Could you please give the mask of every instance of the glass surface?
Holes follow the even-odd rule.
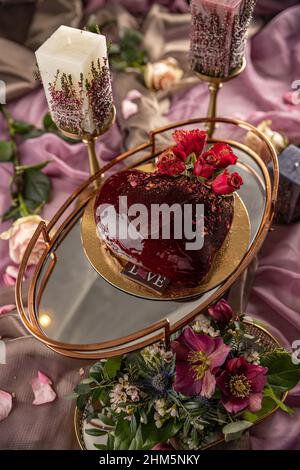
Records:
[[[218,289],[217,288],[191,302],[163,302],[139,299],[122,292],[111,286],[96,273],[86,258],[81,245],[80,230],[80,219],[59,245],[55,251],[57,261],[55,266],[42,295],[38,314],[41,327],[47,336],[55,340],[72,344],[76,343],[80,344],[97,343],[122,337],[131,334],[156,322],[165,318],[169,318],[171,324],[182,318],[197,307],[201,308],[201,304]],[[247,208],[251,223],[251,237],[250,246],[255,237],[261,223],[265,207],[265,186],[263,174],[258,164],[244,151],[235,149],[241,164],[238,170],[244,180],[244,185],[239,192]],[[40,273],[37,288],[51,262],[51,256],[49,255]]]

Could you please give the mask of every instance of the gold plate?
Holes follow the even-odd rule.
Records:
[[[211,269],[205,278],[201,281],[197,287],[189,288],[172,289],[172,284],[162,293],[157,293],[144,286],[137,283],[124,276],[121,272],[127,262],[119,257],[115,256],[102,240],[97,236],[94,215],[95,195],[89,202],[85,210],[81,223],[81,236],[83,249],[89,261],[96,271],[108,282],[115,287],[125,292],[145,299],[154,300],[163,300],[168,301],[193,299],[204,293],[209,291],[224,282],[237,268],[248,250],[250,238],[250,223],[247,210],[243,202],[239,196],[235,193],[234,198],[234,216],[231,228],[220,250],[214,260]],[[154,165],[148,164],[138,168],[144,171],[151,171]]]

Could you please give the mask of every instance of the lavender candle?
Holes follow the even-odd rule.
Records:
[[[247,31],[256,1],[257,0],[192,0],[191,5],[192,22],[191,35],[191,63],[192,69],[206,75],[214,77],[228,77],[231,73],[242,65],[245,51],[245,46],[247,35]]]

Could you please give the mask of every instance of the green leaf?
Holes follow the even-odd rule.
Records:
[[[107,450],[114,450],[114,440],[115,440],[113,435],[111,434],[113,433],[109,433],[108,435],[107,444]]]
[[[267,388],[265,388],[264,393],[265,396],[271,398],[276,404],[280,409],[289,414],[293,414],[293,410],[284,403],[276,394],[270,385],[267,384]]]
[[[33,129],[33,130],[23,135],[23,138],[26,139],[32,139],[37,138],[44,134],[45,132],[44,130],[38,129]]]
[[[11,206],[1,217],[1,221],[5,221],[12,220],[14,221],[20,218],[20,210],[19,206]]]
[[[85,429],[86,434],[97,437],[107,435],[107,431],[105,431],[95,428]]]
[[[132,436],[130,428],[130,423],[129,421],[122,418],[117,421],[117,423],[115,428],[114,437],[115,435],[114,444],[114,450],[125,450],[129,449],[134,436]]]
[[[93,444],[96,449],[101,450],[107,450],[107,446],[103,444]]]
[[[66,394],[63,398],[66,400],[73,400],[78,398],[78,394],[74,392],[72,393],[71,393],[67,395]]]
[[[48,176],[43,173],[39,170],[30,169],[24,173],[24,193],[23,195],[25,200],[30,200],[38,204],[45,203],[49,200],[50,191],[51,185]]]
[[[110,379],[111,379],[115,378],[120,369],[123,357],[121,356],[117,356],[111,358],[106,361],[104,368],[105,373],[107,374]]]
[[[74,392],[77,393],[79,395],[85,395],[90,393],[91,392],[91,388],[90,384],[80,383],[75,387]]]
[[[268,382],[272,388],[276,388],[277,391],[282,391],[282,392],[290,390],[296,386],[300,379],[300,364],[293,364],[292,359],[290,355],[287,351],[282,350],[278,350],[266,355],[261,358],[261,365],[262,365],[268,368]]]
[[[33,130],[34,128],[35,127],[31,124],[27,123],[23,121],[14,120],[12,124],[12,128],[15,134],[19,134],[22,135],[27,134]]]
[[[13,155],[13,146],[11,142],[7,141],[0,141],[0,162],[8,162],[12,161]]]
[[[103,377],[104,365],[104,361],[99,361],[93,365],[90,369],[89,372],[89,376],[97,382],[99,383],[103,380],[104,376]]]
[[[88,395],[79,395],[76,402],[78,408],[82,411],[84,410],[88,400]]]
[[[223,427],[222,431],[225,437],[225,441],[228,442],[234,440],[239,439],[246,430],[253,426],[253,423],[248,421],[243,420],[234,422],[228,424]]]
[[[43,119],[43,125],[45,130],[49,131],[53,130],[57,130],[57,126],[56,125],[52,119],[52,118],[49,112],[47,113],[46,113]]]
[[[21,172],[33,170],[41,170],[45,168],[50,162],[51,161],[46,161],[33,165],[24,165],[16,166],[16,171]]]
[[[243,418],[247,421],[254,423],[258,420],[266,416],[273,411],[276,407],[273,400],[272,399],[268,397],[264,397],[262,403],[262,407],[259,411],[255,413],[248,411],[248,410],[243,413]]]
[[[103,414],[99,413],[98,416],[99,419],[104,425],[109,426],[114,426],[114,420]]]
[[[132,435],[135,435],[137,430],[137,421],[135,416],[134,413],[131,417],[130,426],[130,430]]]
[[[189,417],[187,417],[184,423],[183,430],[184,437],[187,437],[190,431],[191,427],[191,423]]]
[[[143,450],[152,449],[155,444],[162,442],[166,442],[170,438],[174,436],[179,432],[182,427],[182,422],[178,421],[170,420],[162,426],[163,427],[158,430],[153,419],[146,425],[142,425],[143,445]]]
[[[141,450],[143,447],[143,440],[142,429],[142,425],[140,424],[136,432],[135,438],[136,444],[136,448],[137,450]]]

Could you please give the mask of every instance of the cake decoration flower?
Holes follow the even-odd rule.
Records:
[[[178,176],[183,175],[189,178],[197,178],[208,185],[216,194],[221,195],[231,194],[240,188],[243,183],[241,176],[235,172],[231,174],[225,169],[229,166],[236,164],[238,159],[230,145],[220,142],[213,145],[204,152],[207,142],[207,132],[197,129],[192,130],[176,130],[173,134],[173,138],[176,144],[168,148],[158,157],[157,164],[157,173],[173,176]]]
[[[229,144],[223,143],[215,143],[209,150],[203,154],[203,159],[216,168],[224,169],[230,165],[235,165],[237,161],[237,157],[234,153],[232,149]]]
[[[213,182],[212,184],[212,188],[216,194],[224,195],[226,194],[230,194],[239,189],[243,183],[243,181],[241,177],[238,173],[235,172],[231,174],[226,170],[218,176],[216,178]]]
[[[172,342],[171,347],[176,356],[176,380],[173,386],[174,390],[187,396],[201,395],[207,398],[211,398],[215,391],[216,383],[215,372],[225,361],[231,349],[230,346],[225,345],[221,337],[213,338],[203,334],[198,334],[194,332],[192,328],[188,327],[183,332],[178,339]]]
[[[196,162],[194,166],[193,172],[195,176],[200,177],[207,179],[211,178],[214,173],[215,169],[214,167],[206,162],[203,157],[199,157]]]
[[[185,166],[184,162],[177,157],[175,155],[171,148],[166,150],[166,151],[162,153],[159,157],[156,165],[159,173],[161,174],[172,175],[178,175],[185,171]]]
[[[198,129],[195,129],[190,131],[178,130],[173,133],[173,137],[177,145],[173,149],[174,154],[184,162],[193,152],[196,156],[196,158],[200,157],[203,151],[206,144],[207,137],[207,133]]]

